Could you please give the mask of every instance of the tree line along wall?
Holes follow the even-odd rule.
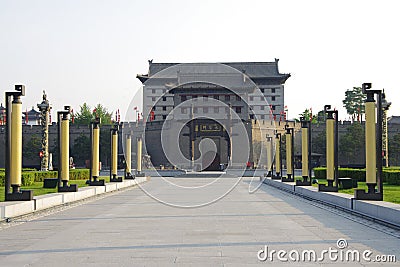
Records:
[[[339,165],[365,165],[365,122],[359,123],[358,122],[352,123],[348,120],[343,122],[339,122],[339,153],[338,157],[339,161]],[[389,156],[389,165],[394,166],[400,165],[400,124],[394,123],[388,123]],[[325,165],[326,160],[325,156],[326,150],[325,137],[326,127],[325,123],[320,123],[318,124],[313,124],[312,133],[313,153],[317,153],[322,154],[321,161],[321,165]],[[301,143],[296,145],[301,146]]]
[[[70,124],[70,156],[74,158],[74,162],[77,167],[85,167],[85,160],[88,160],[90,156],[90,125],[84,125]],[[41,149],[41,125],[23,125],[22,129],[23,135],[23,160],[22,162],[24,167],[31,167],[40,168],[40,160],[39,153]],[[101,138],[100,159],[103,166],[109,166],[110,134],[111,125],[101,125]],[[57,167],[58,163],[57,131],[57,124],[53,123],[52,125],[49,125],[49,153],[52,153],[52,159],[53,167]],[[0,147],[1,151],[5,151],[5,126],[0,126]],[[0,168],[5,168],[5,153],[0,153]],[[119,151],[118,153],[122,153],[122,143],[120,138]]]
[[[365,136],[364,131],[365,123],[352,123],[349,121],[339,121],[338,127],[339,131],[339,153],[338,157],[339,161],[339,165],[365,165]],[[323,167],[326,163],[326,138],[326,124],[323,122],[312,124],[312,153],[321,154],[320,163]],[[389,150],[389,164],[392,166],[400,166],[400,124],[394,123],[389,123],[388,126]],[[288,124],[295,129],[294,147],[295,155],[301,155],[301,122],[292,123],[292,122]],[[285,167],[286,165],[286,158],[285,145],[284,128],[285,122],[275,122],[275,128],[283,134],[282,143],[282,162]],[[257,131],[253,131],[253,144],[261,141],[261,136]],[[261,124],[261,128],[265,125]]]

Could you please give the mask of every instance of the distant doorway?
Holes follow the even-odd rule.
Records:
[[[219,171],[220,169],[220,165],[221,161],[220,156],[219,154],[212,151],[208,151],[210,152],[205,153],[202,158],[202,164],[205,168],[206,165],[207,167],[202,170],[204,171]]]

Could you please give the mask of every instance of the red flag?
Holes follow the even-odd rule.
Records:
[[[73,124],[74,122],[74,113],[72,108],[71,110],[71,120]]]
[[[150,121],[153,121],[155,117],[155,114],[153,110],[151,110],[150,115]]]
[[[93,110],[93,113],[96,113],[97,109],[95,107]]]
[[[28,124],[28,112],[26,108],[25,121],[27,126]]]

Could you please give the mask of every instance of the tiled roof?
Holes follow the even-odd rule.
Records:
[[[221,64],[229,66],[245,74],[251,78],[276,78],[283,79],[283,81],[290,77],[290,74],[283,74],[279,72],[278,65],[278,58],[273,62],[233,62],[219,63]],[[153,63],[153,61],[149,61],[149,70],[148,74],[140,75],[136,76],[143,82],[157,73],[170,67],[178,65],[181,63]],[[209,63],[187,63],[187,66],[196,66],[196,68],[213,68],[214,65],[217,69],[217,66]],[[210,69],[209,72],[212,73],[214,69]]]

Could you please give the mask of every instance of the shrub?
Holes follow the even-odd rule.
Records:
[[[318,167],[313,169],[314,175],[316,179],[326,179],[326,168],[324,167]]]
[[[35,175],[31,172],[23,172],[21,176],[22,182],[21,180],[22,186],[27,186],[32,185],[35,181]],[[0,186],[4,186],[5,184],[5,174],[4,172],[0,172]]]
[[[58,172],[56,171],[38,171],[31,170],[27,171],[23,171],[22,174],[22,186],[27,186],[31,185],[35,182],[43,182],[45,178],[57,178],[58,176]],[[70,180],[85,180],[89,179],[89,169],[72,169],[74,170],[70,170]],[[0,186],[4,186],[5,184],[5,172],[0,171]]]
[[[365,175],[366,171],[365,169],[361,169],[343,168],[339,168],[338,176],[339,178],[346,177],[352,178],[357,180],[359,182],[365,182],[366,178]]]
[[[384,173],[384,181],[386,180],[387,183],[391,185],[400,185],[400,171],[398,170],[386,170],[382,173]]]
[[[5,172],[0,172],[0,186],[4,186],[5,184]]]
[[[89,179],[90,174],[89,169],[73,169],[71,170],[70,171],[70,180],[85,180]]]
[[[37,171],[37,169],[33,168],[22,168],[22,172],[29,171]]]
[[[345,177],[347,177],[355,179],[360,182],[365,182],[366,180],[366,171],[367,170],[363,169],[340,168],[339,169],[338,178]],[[385,182],[391,185],[400,185],[400,169],[396,168],[384,168],[382,172],[382,176],[383,182]],[[319,168],[314,168],[314,175],[316,179],[326,179],[326,168],[324,167],[317,167]]]
[[[35,182],[40,182],[44,181],[45,178],[57,178],[58,176],[58,172],[56,171],[36,171],[32,172],[35,174]]]
[[[30,171],[28,172],[24,172],[21,174],[22,182],[22,186],[28,186],[32,185],[35,181],[35,173]]]

